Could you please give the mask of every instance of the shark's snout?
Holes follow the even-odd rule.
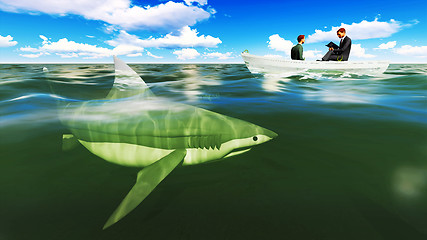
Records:
[[[269,130],[271,132],[267,135],[273,139],[279,136],[278,135],[278,134],[274,132]]]
[[[270,130],[263,128],[262,127],[263,132],[262,130],[262,134],[272,139],[276,138],[278,135],[278,134]]]

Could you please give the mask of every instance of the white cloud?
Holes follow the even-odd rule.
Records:
[[[20,54],[20,56],[28,58],[37,58],[41,56],[42,54],[43,56],[43,53],[39,53],[37,54]]]
[[[405,45],[403,46],[395,49],[395,52],[401,55],[404,55],[418,57],[427,57],[427,46],[417,46]]]
[[[207,0],[184,0],[184,2],[188,5],[192,5],[194,2],[200,5],[202,5],[202,6],[207,4]]]
[[[119,31],[119,28],[117,26],[106,24],[104,24],[104,29],[103,29],[105,33],[110,34],[115,33],[113,32]]]
[[[77,43],[73,41],[69,41],[67,38],[63,38],[55,42],[49,42],[43,43],[42,47],[38,48],[43,52],[56,53],[63,57],[69,58],[70,57],[77,57],[77,54],[92,57],[100,57],[109,56],[111,51],[110,49],[99,47],[95,45],[91,45],[82,43]]]
[[[217,12],[215,9],[209,6],[208,8],[207,6],[207,10],[211,15],[215,15]]]
[[[95,36],[90,35],[86,35],[86,37],[91,38],[95,38]]]
[[[121,31],[117,38],[112,40],[106,41],[106,43],[112,46],[116,46],[121,44],[125,44],[138,46],[148,48],[148,47],[165,48],[173,48],[180,47],[178,48],[193,47],[214,47],[223,42],[218,38],[216,38],[209,35],[207,36],[203,35],[199,36],[197,35],[199,34],[196,29],[192,29],[188,26],[184,26],[186,27],[181,28],[176,35],[170,33],[163,37],[159,38],[155,38],[151,37],[147,39],[141,39],[134,35],[132,35],[123,30]]]
[[[322,51],[318,50],[304,50],[303,52],[303,56],[307,59],[319,59],[323,57]]]
[[[26,47],[20,48],[20,51],[35,53],[33,54],[21,54],[21,56],[33,58],[53,53],[63,58],[67,58],[82,57],[86,59],[91,58],[97,58],[108,57],[114,55],[124,55],[135,54],[144,51],[142,47],[130,45],[122,44],[117,46],[113,49],[110,49],[84,43],[78,43],[71,41],[66,38],[62,38],[56,42],[49,41],[47,37],[41,35],[39,37],[43,39],[42,46],[38,48]]]
[[[31,52],[36,53],[34,52],[39,52],[41,51],[37,48],[33,48],[28,46],[26,47],[21,47],[20,50],[26,52]]]
[[[390,42],[379,44],[381,45],[377,46],[379,47],[374,49],[390,49],[395,47],[396,45],[396,41],[388,41]]]
[[[142,47],[131,45],[122,44],[115,47],[112,51],[112,55],[126,55],[134,53],[141,52],[144,50]]]
[[[283,52],[288,55],[290,55],[291,48],[293,47],[293,43],[291,41],[281,38],[278,34],[274,34],[275,35],[271,35],[269,38],[270,41],[267,41],[268,45],[269,48],[274,50]]]
[[[0,0],[0,9],[5,11],[16,12],[44,13],[63,16],[70,14],[80,15],[89,20],[100,20],[113,25],[117,25],[125,29],[129,29],[172,30],[179,29],[185,26],[191,26],[198,22],[209,18],[213,12],[208,9],[207,11],[201,7],[205,1],[201,0],[189,1],[186,2],[197,2],[200,6],[187,5],[182,2],[178,3],[171,1],[153,6],[147,6],[143,7],[132,4],[131,0],[93,0],[89,1],[79,0],[16,0],[12,1],[8,0]]]
[[[18,43],[17,41],[13,41],[13,37],[9,35],[4,37],[0,35],[0,47],[9,47],[14,46]]]
[[[56,55],[60,56],[62,58],[75,58],[79,56],[78,54],[73,52],[74,53],[56,53]]]
[[[232,55],[232,52],[222,53],[217,52],[214,52],[210,53],[205,53],[202,55],[206,58],[217,58],[221,60],[230,59],[235,57],[230,56]]]
[[[135,53],[126,55],[126,56],[131,57],[135,57],[142,56],[142,53],[138,52],[140,53]]]
[[[39,35],[39,37],[43,40],[43,44],[48,42],[49,41],[48,38],[43,35]]]
[[[351,48],[350,57],[353,56],[361,58],[372,58],[377,57],[374,55],[365,53],[366,51],[365,49],[361,47],[361,44],[352,44]]]
[[[405,26],[409,26],[412,24],[407,24],[405,25],[398,21],[392,19],[388,22],[380,22],[377,18],[371,22],[364,20],[359,23],[352,23],[351,25],[342,23],[340,26],[334,27],[329,31],[324,31],[316,29],[314,34],[307,36],[307,43],[310,43],[326,41],[330,41],[338,39],[336,33],[339,28],[345,28],[348,36],[353,40],[357,40],[379,38],[384,38],[388,37],[402,29]],[[413,23],[416,24],[416,22]]]
[[[176,55],[177,55],[177,59],[184,60],[190,59],[194,59],[199,56],[200,56],[200,53],[197,52],[197,50],[190,48],[185,48],[181,50],[176,50],[172,53]]]
[[[147,55],[154,58],[159,59],[164,58],[162,56],[158,56],[151,53],[152,52],[147,51]]]

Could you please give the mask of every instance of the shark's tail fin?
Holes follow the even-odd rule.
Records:
[[[114,56],[115,79],[114,82],[113,87],[110,92],[106,98],[109,99],[115,99],[131,97],[139,95],[143,97],[152,97],[153,94],[146,84],[138,74],[124,62],[118,58],[119,57]]]

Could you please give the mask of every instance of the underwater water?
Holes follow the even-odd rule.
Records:
[[[392,64],[384,74],[375,76],[334,73],[313,73],[278,75],[251,74],[243,64],[150,64],[130,65],[144,80],[156,95],[174,102],[184,103],[250,122],[276,132],[278,137],[243,154],[215,162],[190,166],[179,166],[131,213],[106,230],[101,230],[108,218],[135,183],[137,173],[140,169],[112,164],[93,154],[81,145],[70,151],[62,151],[62,135],[69,132],[58,119],[58,101],[73,102],[101,99],[107,95],[114,81],[114,68],[112,64],[42,64],[2,64],[0,68],[0,239],[266,239],[427,239],[427,64]]]

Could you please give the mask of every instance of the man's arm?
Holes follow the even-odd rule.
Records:
[[[305,60],[303,57],[303,48],[300,44],[299,50],[298,48],[299,55],[298,53],[299,57],[299,60]]]

